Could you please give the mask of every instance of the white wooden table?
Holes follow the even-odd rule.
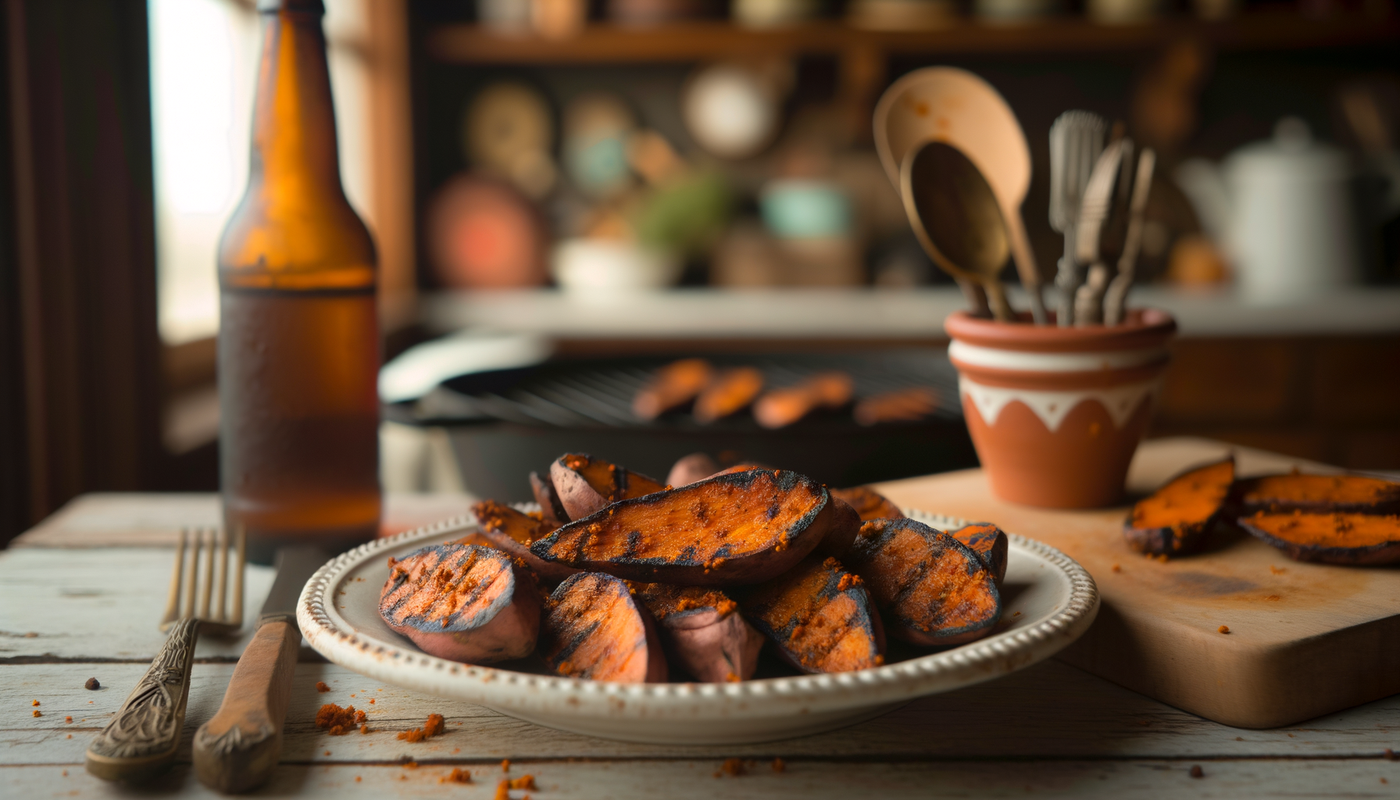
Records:
[[[261,796],[494,798],[503,758],[512,762],[508,776],[534,775],[538,790],[510,792],[510,798],[697,797],[1198,797],[1400,796],[1400,761],[1385,758],[1387,747],[1400,752],[1400,695],[1286,729],[1255,731],[1228,728],[1179,711],[1052,660],[988,684],[920,700],[875,721],[827,734],[759,745],[694,748],[619,743],[544,729],[472,705],[399,690],[325,663],[309,652],[298,667],[281,766]],[[87,743],[115,712],[163,640],[156,628],[171,565],[170,540],[181,522],[201,523],[218,512],[212,495],[87,497],[0,556],[0,798],[207,796],[189,769],[189,738],[218,706],[242,642],[206,638],[199,643],[180,763],[162,778],[137,790],[108,785],[89,777],[82,766]],[[332,737],[314,726],[315,710],[326,701],[366,710],[373,733]],[[390,497],[389,514],[395,527],[429,516],[457,513],[462,498]],[[420,726],[430,712],[446,716],[447,734],[416,745],[397,739],[395,732]],[[272,579],[267,568],[251,567],[246,618],[253,618]],[[744,775],[715,777],[726,758],[745,759]],[[471,785],[440,782],[454,766],[472,770]],[[89,676],[102,682],[97,692],[82,688]],[[332,688],[323,695],[313,688],[320,680]],[[782,773],[771,768],[775,757],[786,762]]]

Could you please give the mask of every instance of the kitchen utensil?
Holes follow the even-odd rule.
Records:
[[[999,321],[1013,321],[1014,317],[999,277],[1009,252],[1006,228],[997,200],[985,179],[973,163],[954,147],[937,141],[930,141],[908,152],[901,173],[901,195],[916,235],[934,263],[954,277],[977,282],[986,293],[993,316]]]
[[[965,70],[947,67],[918,69],[896,80],[877,103],[875,114],[876,148],[889,177],[895,182],[904,156],[922,141],[937,140],[959,149],[984,176],[1000,206],[1011,251],[1022,283],[1029,297],[1033,318],[1038,325],[1046,321],[1039,275],[1020,212],[1031,178],[1031,161],[1025,135],[1011,108],[997,91],[983,79]]]
[[[888,89],[877,104],[873,119],[873,129],[875,146],[885,172],[896,192],[902,194],[900,174],[905,156],[912,147],[935,136],[934,120],[929,117],[932,109],[927,99],[913,99],[909,94],[917,90],[922,94],[929,90],[918,80],[907,80],[907,75]],[[957,283],[964,294],[975,316],[992,316],[986,295],[979,283],[969,279],[955,278]],[[938,75],[928,76],[926,69],[913,74],[923,75],[937,86]]]
[[[313,547],[283,547],[276,552],[276,576],[260,612],[256,632],[233,670],[222,704],[214,716],[200,727],[193,740],[193,761],[196,774],[204,785],[224,793],[242,792],[263,784],[277,765],[280,754],[283,727],[301,636],[296,624],[295,608],[306,581],[331,555]]]
[[[240,529],[230,542],[222,532],[212,529],[182,530],[177,545],[167,604],[159,629],[169,634],[156,658],[113,718],[96,737],[86,752],[86,771],[103,780],[136,781],[163,769],[174,759],[183,727],[194,651],[199,634],[226,635],[241,629],[246,551],[245,539]],[[233,550],[232,579],[230,583],[230,546]],[[218,591],[213,591],[217,568]]]
[[[1222,245],[1236,270],[1244,299],[1260,303],[1282,303],[1313,297],[1330,289],[1356,282],[1360,274],[1360,228],[1357,214],[1353,169],[1347,153],[1314,142],[1305,122],[1288,117],[1277,124],[1272,140],[1246,146],[1227,157],[1220,169],[1198,158],[1183,163],[1174,174],[1180,187],[1188,194],[1207,231]]]
[[[401,557],[422,546],[461,537],[477,529],[474,520],[460,518],[358,547],[323,567],[309,582],[296,611],[308,643],[334,663],[397,686],[484,705],[495,711],[542,725],[607,738],[654,743],[730,745],[816,733],[874,717],[922,695],[948,691],[1029,666],[1062,649],[1086,630],[1096,614],[1097,592],[1089,575],[1055,550],[1011,533],[1008,571],[1002,591],[1004,608],[998,632],[979,641],[931,653],[890,648],[886,665],[862,672],[766,678],[727,684],[670,683],[622,685],[456,663],[424,654],[407,640],[390,631],[377,612],[378,595],[388,575],[387,556]],[[907,509],[907,515],[939,529],[957,528],[963,522]]]
[[[1068,111],[1057,118],[1050,128],[1050,182],[1049,221],[1054,230],[1063,234],[1065,242],[1064,254],[1058,264],[1056,283],[1059,293],[1057,321],[1060,327],[1070,327],[1074,321],[1074,295],[1083,279],[1083,272],[1077,259],[1075,236],[1083,195],[1093,168],[1104,147],[1104,138],[1108,130],[1107,121],[1099,115],[1085,111]]]
[[[1128,225],[1123,248],[1118,264],[1118,272],[1111,282],[1103,299],[1104,325],[1118,325],[1123,319],[1127,294],[1135,279],[1136,262],[1140,252],[1145,209],[1153,180],[1155,167],[1155,151],[1150,148],[1144,148],[1138,159],[1136,173],[1133,183]]]
[[[1299,563],[1251,536],[1224,536],[1208,551],[1162,563],[1136,554],[1125,546],[1121,529],[1129,507],[1080,511],[1047,510],[1008,504],[991,493],[984,471],[971,470],[873,487],[900,504],[926,504],[966,518],[995,520],[1004,529],[1039,538],[1080,562],[1094,576],[1104,609],[1090,631],[1058,656],[1060,660],[1172,706],[1230,726],[1252,728],[1291,726],[1400,692],[1400,570]],[[1338,473],[1337,468],[1222,442],[1182,437],[1144,441],[1128,473],[1127,494],[1144,497],[1186,469],[1235,455],[1238,476],[1285,473],[1297,468],[1309,473]],[[1265,734],[1274,742],[1293,744],[1283,730]],[[1359,707],[1346,716],[1368,713]]]
[[[1105,235],[1109,229],[1123,164],[1131,157],[1132,141],[1124,137],[1109,144],[1096,162],[1084,192],[1076,233],[1077,257],[1080,263],[1089,265],[1089,274],[1085,284],[1077,290],[1075,298],[1075,321],[1077,325],[1098,324],[1101,320],[1101,299],[1109,281],[1108,269],[1104,262]]]

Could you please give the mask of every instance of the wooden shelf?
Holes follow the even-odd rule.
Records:
[[[1074,18],[1021,25],[996,25],[960,20],[945,27],[904,31],[875,31],[858,29],[836,21],[773,29],[752,30],[724,22],[706,22],[645,28],[592,25],[573,38],[555,40],[529,35],[512,36],[470,24],[444,25],[430,31],[425,42],[430,56],[440,61],[462,63],[535,64],[678,62],[764,55],[842,54],[853,50],[891,54],[1064,54],[1129,52],[1187,38],[1201,40],[1224,50],[1286,50],[1400,43],[1400,18],[1345,14],[1314,18],[1290,12],[1262,12],[1219,23],[1180,19],[1144,25],[1105,26]]]

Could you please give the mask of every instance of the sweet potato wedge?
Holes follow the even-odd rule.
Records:
[[[543,520],[554,529],[570,521],[548,475],[542,476],[532,471],[529,476],[533,496],[540,506]]]
[[[751,470],[712,478],[683,487],[618,502],[563,527],[533,544],[530,550],[544,560],[639,581],[712,586],[759,583],[784,572],[809,553],[825,538],[835,515],[825,489],[807,477],[788,471]]]
[[[1219,517],[1226,505],[1234,479],[1235,467],[1233,455],[1221,461],[1192,469],[1173,479],[1150,496],[1136,503],[1124,525],[1124,535],[1131,548],[1144,554],[1172,556],[1191,553],[1199,549],[1207,533]]]
[[[992,523],[976,522],[948,532],[951,536],[967,546],[976,553],[992,574],[999,588],[1005,578],[1009,552],[1009,540],[1005,533]]]
[[[858,513],[863,522],[882,518],[897,519],[905,516],[896,505],[882,495],[866,487],[856,487],[845,489],[830,489],[832,495],[841,499],[853,507]]]
[[[1340,512],[1294,511],[1261,512],[1239,519],[1239,524],[1247,531],[1299,561],[1344,565],[1384,565],[1400,563],[1400,516]]]
[[[815,411],[822,409],[830,410],[842,407],[850,402],[854,391],[854,383],[849,374],[833,371],[813,375],[797,385],[771,390],[759,398],[754,405],[753,416],[759,424],[767,428],[781,428],[793,424]]]
[[[757,628],[774,643],[781,657],[803,673],[822,673],[851,671],[882,665],[885,642],[881,620],[861,579],[849,572],[835,559],[814,556],[804,560],[791,570],[749,592],[740,602],[744,612]]]
[[[938,406],[938,392],[930,387],[910,387],[859,399],[852,412],[855,421],[861,426],[871,426],[883,423],[919,420],[931,414]]]
[[[579,573],[562,582],[546,600],[541,626],[541,654],[551,670],[566,677],[627,683],[664,682],[667,677],[666,661],[651,615],[632,597],[627,583],[614,577],[597,573]]]
[[[692,401],[710,382],[715,372],[710,363],[702,359],[683,359],[658,368],[649,383],[637,392],[633,399],[632,410],[639,418],[651,420],[668,411],[679,408]]]
[[[863,580],[883,616],[889,635],[916,645],[927,646],[960,644],[980,638],[990,632],[1001,617],[1002,602],[993,575],[976,553],[950,535],[909,519],[876,519],[864,524],[844,563]]]
[[[675,462],[668,474],[666,482],[669,486],[680,487],[710,477],[721,469],[715,460],[706,453],[702,452],[696,452],[683,457]]]
[[[541,603],[538,589],[529,570],[518,569],[507,554],[494,548],[453,544],[425,547],[396,562],[391,558],[389,576],[380,594],[379,613],[392,630],[406,637],[429,655],[472,664],[483,664],[526,656],[535,649],[540,622]]]
[[[762,391],[764,384],[763,374],[758,369],[750,367],[740,367],[724,371],[714,378],[695,400],[692,413],[697,422],[707,424],[739,412],[750,406]]]
[[[1356,475],[1309,475],[1296,473],[1256,477],[1238,481],[1235,488],[1236,501],[1243,515],[1261,511],[1322,511],[1388,514],[1400,512],[1400,484],[1382,479]]]
[[[541,581],[551,587],[579,571],[563,565],[543,561],[529,551],[529,547],[535,540],[542,538],[554,529],[542,520],[495,501],[487,500],[474,505],[472,511],[479,523],[481,536],[492,546],[523,562],[533,570]]]
[[[764,637],[744,619],[734,601],[714,588],[684,587],[652,583],[637,583],[634,594],[654,617],[664,647],[673,660],[698,681],[716,683],[746,680],[754,674]]]
[[[831,500],[833,518],[828,532],[816,550],[819,554],[840,559],[854,542],[859,533],[862,523],[859,513],[843,500],[832,495]]]
[[[589,515],[616,501],[645,496],[665,489],[663,485],[648,477],[586,454],[565,454],[551,465],[550,478],[562,506],[569,519],[576,520]]]

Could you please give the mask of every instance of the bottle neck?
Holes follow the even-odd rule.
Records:
[[[277,192],[288,199],[309,194],[331,193],[343,198],[339,172],[337,137],[324,38],[320,12],[295,8],[295,3],[287,3],[292,9],[262,10],[262,49],[254,107],[249,184],[276,183]]]

